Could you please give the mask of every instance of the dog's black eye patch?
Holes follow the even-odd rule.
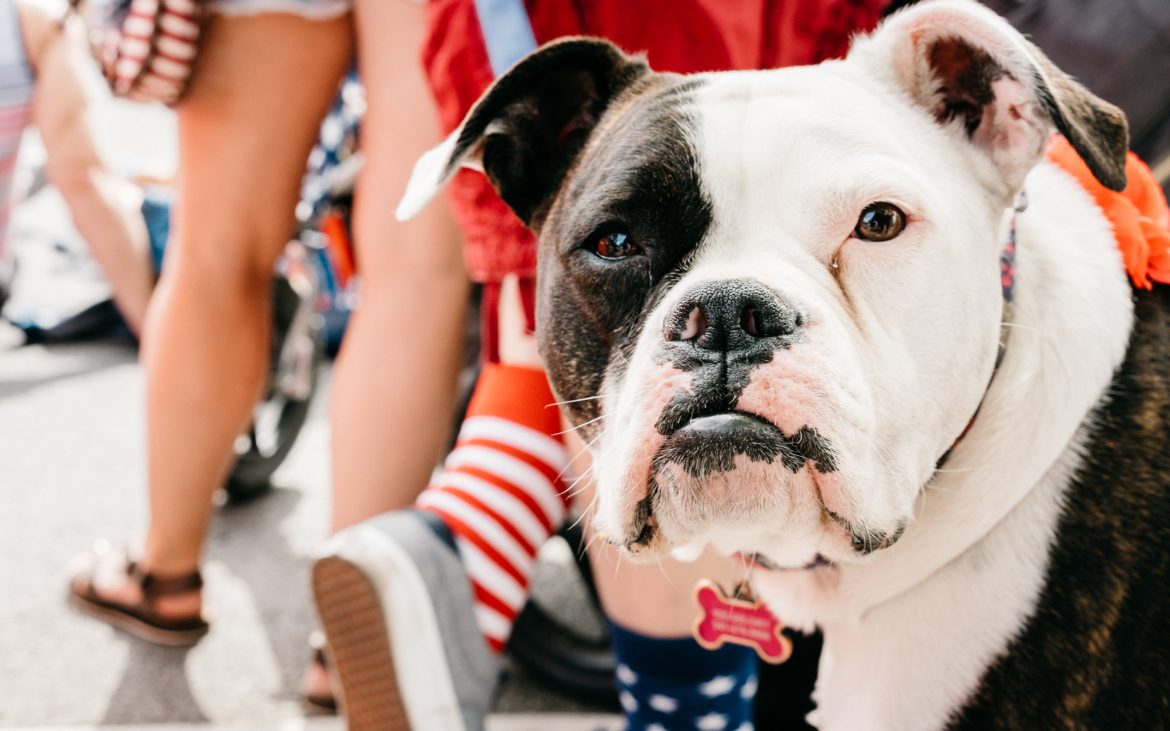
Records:
[[[696,121],[688,114],[692,91],[705,82],[699,79],[656,74],[611,110],[572,168],[540,232],[540,302],[537,308],[541,345],[555,392],[561,400],[586,399],[599,393],[606,373],[621,371],[663,282],[677,273],[704,238],[712,223],[712,205],[704,189],[698,152],[693,145]],[[590,399],[566,406],[575,423],[596,419],[599,400]]]

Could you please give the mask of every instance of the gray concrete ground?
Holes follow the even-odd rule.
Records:
[[[118,542],[140,533],[146,518],[144,460],[143,375],[130,345],[114,343],[19,347],[15,331],[0,328],[0,726],[78,731],[97,727],[127,731],[188,731],[207,728],[294,731],[335,731],[343,726],[337,719],[307,717],[295,691],[307,654],[306,637],[314,622],[308,587],[308,558],[326,533],[329,495],[328,432],[323,406],[329,390],[327,372],[310,418],[292,455],[276,476],[274,493],[247,506],[219,508],[206,551],[207,603],[214,622],[211,634],[191,650],[166,649],[148,645],[72,612],[64,602],[69,560],[101,536]],[[505,690],[492,729],[614,729],[615,719],[545,688],[517,669]],[[173,166],[173,121],[164,110],[112,105],[99,109],[98,118],[117,157],[129,171]],[[69,226],[50,192],[18,210],[18,246],[39,249]],[[27,273],[25,298],[53,300],[78,295],[78,291],[55,291],[57,287],[85,288],[93,283],[57,284],[52,268]],[[553,562],[538,580],[568,608],[579,603],[579,589],[556,584],[566,574]]]
[[[101,535],[117,541],[139,533],[146,516],[144,476],[142,377],[133,350],[123,344],[98,344],[0,349],[0,557],[0,726],[166,728],[337,729],[337,721],[299,723],[306,713],[294,691],[307,655],[305,637],[314,624],[307,578],[308,557],[325,535],[328,511],[328,428],[321,405],[328,391],[328,380],[292,456],[276,476],[277,490],[246,506],[218,509],[206,554],[207,600],[213,619],[212,633],[191,650],[164,649],[146,644],[72,612],[64,600],[69,560]],[[502,711],[586,711],[587,707],[542,686],[518,671],[501,698]],[[507,715],[496,728],[550,728],[554,718]],[[555,719],[567,728],[594,728],[613,719],[575,716]],[[548,594],[573,595],[573,586],[550,586],[562,572],[550,565],[541,578]]]

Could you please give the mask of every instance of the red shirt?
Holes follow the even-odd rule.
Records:
[[[568,34],[606,37],[628,52],[645,52],[653,69],[682,73],[804,65],[843,55],[853,34],[873,28],[889,0],[526,0],[529,20],[539,44]],[[422,61],[438,105],[444,134],[454,131],[472,105],[494,80],[473,0],[430,0],[428,7],[428,36],[422,51]],[[483,174],[463,169],[451,182],[449,190],[454,213],[465,236],[467,265],[473,280],[494,283],[510,272],[527,278],[535,275],[536,249],[534,238],[495,193]]]

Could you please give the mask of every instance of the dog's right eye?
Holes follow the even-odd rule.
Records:
[[[592,252],[603,259],[612,260],[624,259],[638,254],[642,251],[628,234],[619,231],[595,236],[591,245]]]

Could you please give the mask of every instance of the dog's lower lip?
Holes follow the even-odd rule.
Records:
[[[756,567],[769,571],[801,571],[833,566],[832,562],[821,554],[817,553],[813,560],[801,566],[781,566],[773,562],[761,553],[738,553],[739,558],[749,567]]]
[[[777,570],[781,568],[773,563],[762,554],[753,552],[751,553],[741,553],[737,554],[738,558],[745,563],[748,568],[760,568],[766,570]]]
[[[682,425],[675,433],[686,432],[693,434],[718,435],[728,435],[743,429],[753,429],[763,427],[777,429],[772,423],[755,415],[736,411],[729,411],[715,414],[699,416]]]

